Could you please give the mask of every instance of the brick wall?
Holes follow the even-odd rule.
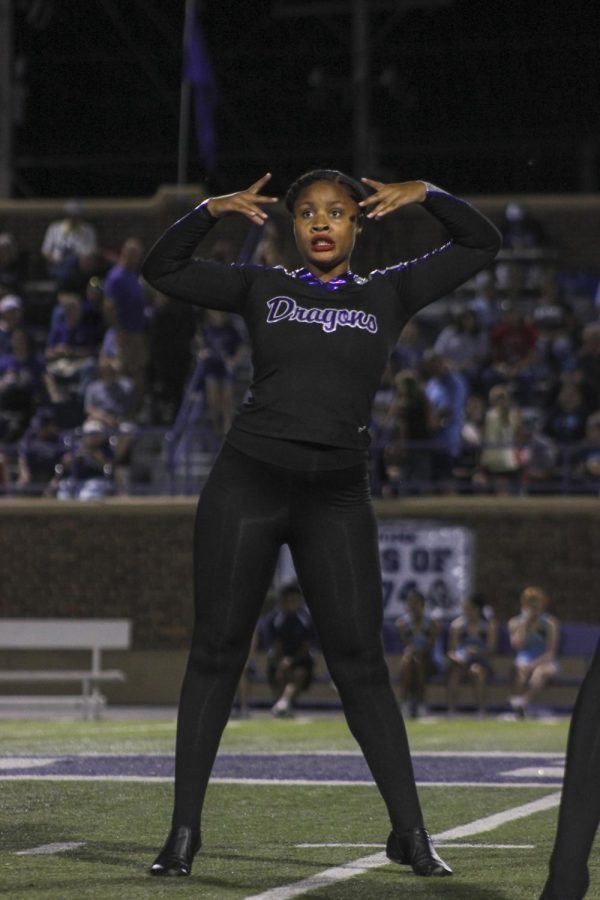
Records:
[[[46,501],[0,501],[0,538],[3,566],[0,582],[0,617],[86,616],[131,617],[135,650],[179,650],[187,645],[192,614],[191,583],[191,540],[194,512],[193,500],[118,500],[92,505]],[[600,605],[594,590],[600,581],[600,505],[595,498],[424,498],[401,501],[378,501],[376,506],[379,516],[418,518],[468,526],[474,532],[476,584],[495,606],[499,618],[506,619],[517,610],[519,593],[526,584],[536,583],[546,587],[552,598],[554,611],[564,620],[599,621]]]

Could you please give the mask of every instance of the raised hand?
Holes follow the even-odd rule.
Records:
[[[208,200],[207,207],[211,215],[218,218],[230,213],[239,213],[247,217],[252,223],[262,225],[268,217],[261,205],[277,202],[278,198],[261,194],[260,191],[271,178],[271,173],[266,173],[246,190],[211,198]]]
[[[373,207],[366,213],[366,217],[377,220],[403,206],[416,202],[423,202],[426,196],[426,186],[424,181],[412,181],[386,184],[378,181],[362,177],[361,181],[373,189],[374,193],[357,204],[363,208]]]

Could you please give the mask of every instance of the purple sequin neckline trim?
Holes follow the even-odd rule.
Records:
[[[329,291],[334,291],[339,288],[355,282],[355,277],[353,273],[348,270],[341,275],[325,283],[304,267],[291,273],[294,277],[312,286],[324,288]]]

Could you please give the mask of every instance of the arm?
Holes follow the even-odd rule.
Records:
[[[546,649],[545,653],[536,660],[536,665],[545,662],[549,662],[555,659],[558,653],[560,630],[558,622],[555,618],[548,616],[549,625],[547,639]]]
[[[151,249],[142,266],[142,274],[148,283],[164,294],[196,305],[233,312],[240,312],[248,288],[247,275],[249,270],[243,267],[222,265],[212,261],[192,258],[192,254],[200,241],[208,232],[219,218],[231,213],[240,213],[256,224],[263,224],[266,219],[262,204],[276,202],[276,198],[263,196],[258,192],[271,176],[266,175],[245,191],[210,199],[201,204],[169,228]]]
[[[497,624],[493,619],[489,624],[487,636],[487,641],[486,650],[489,656],[493,655],[496,649],[497,645]]]
[[[374,207],[366,216],[377,220],[398,208],[413,202],[420,202],[426,210],[444,226],[448,234],[448,240],[422,256],[386,270],[390,275],[395,275],[397,289],[402,293],[403,302],[407,304],[409,312],[413,314],[426,305],[450,292],[493,261],[501,245],[501,235],[490,221],[466,201],[457,198],[435,186],[421,181],[387,185],[367,179],[361,179],[375,189],[375,193],[360,204]]]
[[[458,635],[461,622],[460,618],[454,620],[451,624],[448,632],[447,655],[452,658],[457,649],[458,643]]]
[[[528,620],[521,614],[510,619],[508,623],[509,638],[512,649],[517,651],[522,649],[526,643]]]

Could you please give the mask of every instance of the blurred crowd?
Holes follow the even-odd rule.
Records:
[[[502,223],[504,248],[494,268],[425,310],[404,328],[376,398],[371,430],[373,492],[386,496],[435,492],[527,493],[600,490],[600,296],[594,276],[563,271],[540,226],[521,205],[508,205]],[[129,235],[117,251],[100,248],[96,229],[79,200],[66,203],[63,217],[49,225],[39,252],[46,302],[40,306],[39,287],[32,288],[31,268],[10,232],[0,233],[0,490],[5,493],[87,499],[132,491],[131,463],[139,435],[147,428],[171,428],[193,371],[202,397],[202,415],[195,423],[213,436],[215,448],[227,429],[249,374],[248,344],[242,322],[223,313],[196,310],[149,289],[139,274],[145,248],[136,235]],[[275,224],[268,225],[251,261],[287,265]],[[235,249],[226,239],[217,240],[208,254],[226,263],[235,261]]]
[[[395,621],[389,620],[397,639],[390,639],[390,629],[385,630],[384,642],[392,667],[392,681],[404,718],[421,718],[429,714],[428,693],[433,681],[444,686],[446,715],[452,719],[458,712],[473,711],[480,719],[490,714],[489,689],[494,684],[507,691],[500,704],[507,718],[522,719],[540,712],[545,689],[554,683],[561,670],[561,622],[550,610],[550,598],[543,588],[529,584],[521,591],[518,610],[504,623],[498,621],[493,608],[480,592],[465,596],[459,615],[446,619],[416,586],[407,591],[404,613]],[[254,687],[261,677],[259,658],[261,650],[265,651],[266,679],[271,689],[273,717],[286,718],[294,715],[301,695],[307,693],[309,704],[316,662],[321,653],[312,620],[299,585],[294,582],[281,586],[275,605],[261,618],[239,687],[236,708],[241,717],[251,715]],[[397,667],[392,661],[397,656]]]

